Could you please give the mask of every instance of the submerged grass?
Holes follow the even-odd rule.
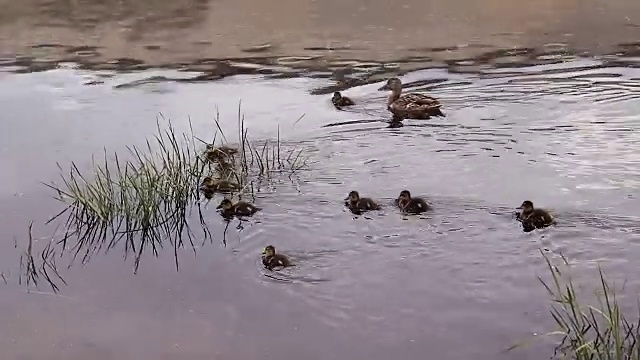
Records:
[[[155,256],[168,242],[173,250],[176,269],[179,269],[178,250],[188,243],[195,255],[196,247],[194,243],[197,227],[204,242],[213,238],[200,199],[199,184],[204,176],[212,176],[215,172],[214,165],[196,149],[196,138],[191,127],[191,134],[177,135],[170,122],[167,129],[162,129],[158,120],[157,134],[142,147],[128,147],[125,155],[114,153],[111,160],[105,149],[103,158],[99,161],[93,160],[92,176],[82,173],[74,162],[66,172],[60,165],[62,185],[44,184],[57,191],[58,199],[66,204],[66,208],[50,219],[47,223],[64,218],[64,234],[57,244],[62,246],[62,253],[71,251],[74,260],[80,256],[85,264],[92,255],[103,250],[107,252],[123,242],[125,255],[132,254],[135,258],[133,271],[137,272],[143,252],[150,250]],[[302,150],[291,149],[286,152],[281,147],[279,132],[277,142],[250,143],[239,106],[238,114],[240,155],[239,165],[234,163],[231,173],[243,187],[243,192],[254,190],[254,180],[269,179],[275,172],[291,174],[307,165],[301,158]],[[215,132],[213,145],[218,134],[227,142],[221,129],[218,116],[215,121],[218,130]],[[34,268],[28,259],[25,267]],[[288,154],[285,159],[280,154]]]
[[[18,279],[19,284],[25,282],[28,290],[30,290],[32,283],[36,288],[40,279],[43,278],[51,287],[55,294],[60,290],[57,283],[61,282],[66,285],[65,281],[58,272],[55,261],[56,253],[50,240],[41,253],[41,262],[35,259],[33,253],[33,237],[32,232],[33,222],[28,227],[28,243],[26,249],[20,258],[20,273]],[[5,276],[1,274],[6,285],[7,282]],[[17,239],[16,246],[17,248]]]
[[[556,358],[583,360],[640,360],[640,345],[638,341],[640,337],[640,311],[631,318],[624,314],[615,292],[599,266],[598,290],[596,294],[597,305],[588,305],[578,293],[570,272],[570,265],[567,259],[562,255],[562,265],[567,271],[561,271],[559,267],[552,264],[549,258],[543,253],[548,268],[552,278],[548,283],[539,278],[551,297],[553,303],[550,310],[552,318],[559,329],[546,335],[554,335],[562,337],[559,343],[555,348],[554,354]]]

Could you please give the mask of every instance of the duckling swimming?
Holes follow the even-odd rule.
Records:
[[[340,110],[342,107],[355,105],[355,102],[349,98],[344,96],[342,96],[340,92],[337,91],[333,93],[332,102],[335,107]]]
[[[216,209],[221,209],[221,213],[223,217],[240,216],[250,216],[257,212],[262,210],[251,203],[240,201],[234,204],[228,199],[223,199]]]
[[[416,214],[424,212],[430,209],[430,206],[421,198],[412,198],[410,192],[407,190],[403,190],[400,194],[396,201],[397,206],[405,213]]]
[[[555,224],[553,217],[546,211],[542,209],[536,209],[531,201],[526,200],[517,208],[523,211],[516,214],[517,219],[521,222],[525,231],[530,231],[534,229],[540,229]]]
[[[231,192],[236,191],[241,189],[240,185],[234,182],[226,180],[214,179],[208,176],[203,179],[200,188],[204,193],[208,192],[212,193],[217,191],[220,192]]]
[[[275,267],[279,266],[284,267],[292,266],[292,264],[288,257],[282,254],[277,254],[274,246],[269,245],[263,249],[262,256],[262,263],[267,269],[271,270]]]
[[[233,147],[225,146],[216,147],[208,143],[206,153],[206,157],[211,161],[225,161],[229,158],[232,157],[238,153],[238,149]]]
[[[379,210],[380,206],[374,201],[370,198],[360,198],[358,191],[351,191],[348,195],[348,199],[345,199],[345,204],[349,207],[351,211],[355,213],[359,213],[363,211],[375,210]]]
[[[440,109],[441,103],[436,99],[427,95],[416,93],[412,93],[401,96],[402,92],[402,83],[400,79],[396,77],[388,80],[387,83],[379,90],[391,90],[391,94],[388,99],[387,108],[393,115],[393,120],[396,122],[401,121],[406,118],[413,119],[428,119],[432,116],[438,116],[443,117],[445,116]]]

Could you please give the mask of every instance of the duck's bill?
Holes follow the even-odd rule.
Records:
[[[389,84],[386,84],[384,85],[377,90],[381,91],[386,90],[390,90],[389,86],[387,85]]]
[[[222,205],[219,205],[215,208],[217,209],[221,209],[222,207]]]
[[[515,209],[522,210],[523,208],[522,204],[521,206],[516,207]]]

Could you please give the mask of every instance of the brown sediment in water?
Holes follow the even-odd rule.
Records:
[[[480,58],[491,64],[493,55],[505,55],[504,49],[519,49],[514,53],[507,53],[508,62],[525,62],[532,65],[531,53],[546,61],[558,54],[640,54],[640,2],[629,0],[589,0],[575,1],[539,0],[520,2],[501,0],[468,1],[464,0],[405,0],[401,2],[373,1],[313,1],[287,0],[265,3],[253,0],[181,0],[169,2],[154,0],[95,1],[27,0],[19,2],[3,0],[0,18],[0,46],[6,58],[0,64],[25,66],[25,71],[47,70],[61,61],[73,61],[92,69],[133,70],[151,67],[168,67],[207,72],[200,80],[210,80],[239,73],[288,73],[279,67],[288,67],[291,77],[297,73],[290,68],[318,70],[355,67],[376,68],[381,63],[403,63],[386,66],[386,72],[400,70],[405,71],[464,60]],[[268,65],[272,68],[256,67],[251,64]]]

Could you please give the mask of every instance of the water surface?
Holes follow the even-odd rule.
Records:
[[[596,262],[601,261],[615,279],[628,279],[627,291],[636,294],[640,232],[639,205],[639,71],[633,68],[603,67],[591,60],[554,65],[486,71],[478,74],[453,74],[438,70],[417,71],[401,77],[410,90],[425,90],[442,99],[447,118],[426,121],[408,120],[402,129],[386,129],[385,93],[377,91],[381,82],[345,91],[361,104],[348,111],[335,111],[326,96],[309,95],[313,89],[327,85],[325,80],[302,78],[278,80],[242,75],[207,84],[156,83],[115,90],[113,86],[160,74],[152,72],[113,76],[102,85],[82,85],[97,75],[62,69],[35,74],[0,75],[1,135],[1,146],[0,270],[9,274],[9,285],[0,286],[0,345],[7,359],[206,359],[255,359],[279,356],[311,359],[462,358],[489,359],[537,359],[551,355],[548,341],[510,354],[500,352],[516,342],[551,329],[546,293],[535,277],[546,274],[539,248],[553,256],[562,252],[577,264],[578,279],[591,280]],[[43,292],[28,294],[15,282],[19,252],[13,248],[16,235],[22,247],[30,220],[40,223],[61,209],[49,190],[38,183],[58,179],[57,160],[65,167],[72,160],[87,169],[93,154],[143,144],[144,138],[153,134],[160,111],[179,131],[187,131],[189,117],[197,137],[211,138],[215,129],[212,120],[218,110],[226,133],[235,135],[239,100],[252,139],[275,139],[278,124],[285,143],[305,147],[310,165],[293,184],[285,178],[257,194],[255,202],[265,209],[241,230],[229,230],[226,248],[215,242],[181,254],[181,271],[175,272],[171,251],[143,259],[139,274],[133,275],[131,258],[123,263],[122,248],[63,272],[69,284],[58,296]],[[525,198],[557,213],[559,226],[524,234],[510,215]],[[402,217],[390,203],[404,188],[427,198],[435,209],[423,217]],[[259,264],[259,252],[268,243],[293,256],[299,266],[268,277]],[[387,205],[380,211],[356,218],[343,208],[342,200],[352,188]],[[51,230],[35,226],[36,238],[45,242]],[[216,240],[222,240],[223,221],[214,220]],[[212,202],[206,212],[217,220]],[[325,128],[330,123],[357,121]]]

